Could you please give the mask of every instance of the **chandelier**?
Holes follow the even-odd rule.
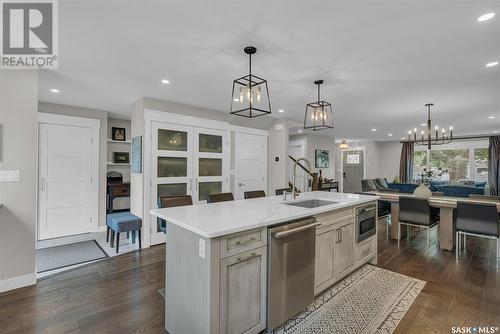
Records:
[[[453,129],[451,125],[449,128],[449,135],[443,127],[440,131],[438,126],[435,126],[434,131],[432,127],[431,114],[431,107],[435,104],[431,103],[426,104],[428,117],[427,120],[427,131],[422,130],[419,137],[417,134],[417,128],[408,131],[408,142],[412,143],[416,145],[425,145],[430,150],[432,147],[432,145],[441,145],[450,143],[453,139]]]
[[[314,131],[326,129],[334,129],[332,107],[330,103],[325,101],[322,101],[320,97],[320,85],[323,84],[323,80],[317,80],[313,82],[317,85],[317,102],[307,103],[306,108],[304,122],[304,129],[311,129]]]
[[[266,80],[262,78],[252,74],[252,55],[256,53],[257,49],[252,46],[244,47],[244,51],[249,57],[249,74],[234,80],[233,83],[231,105],[230,114],[251,118],[271,114],[271,109],[268,86]]]

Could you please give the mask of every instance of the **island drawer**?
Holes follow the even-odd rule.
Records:
[[[231,256],[245,252],[249,250],[253,249],[267,245],[267,232],[266,228],[260,228],[258,229],[254,229],[249,231],[245,231],[225,236],[221,238],[221,258],[225,258]]]
[[[317,221],[318,222],[322,223],[321,227],[325,227],[331,224],[334,224],[343,221],[354,219],[354,208],[350,208],[337,210],[319,214],[315,216]]]

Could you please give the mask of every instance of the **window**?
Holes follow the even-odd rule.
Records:
[[[454,150],[432,150],[430,156],[430,163],[431,171],[433,171],[434,179],[441,180],[457,181],[469,178],[469,149],[456,149]]]
[[[413,179],[418,181],[422,179],[422,175],[429,167],[432,174],[431,179],[437,181],[447,181],[456,182],[460,180],[469,180],[477,182],[487,182],[488,178],[488,148],[474,148],[469,148],[452,149],[436,150],[431,150],[429,156],[429,162],[427,162],[427,151],[415,151],[414,156]]]
[[[477,182],[487,182],[488,180],[488,149],[486,148],[477,148],[479,149],[474,149],[474,161],[475,165],[474,176],[474,181]]]

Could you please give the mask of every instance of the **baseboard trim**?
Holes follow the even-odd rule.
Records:
[[[23,287],[34,285],[36,284],[36,273],[32,273],[27,275],[19,276],[4,280],[0,281],[0,293],[16,289]]]

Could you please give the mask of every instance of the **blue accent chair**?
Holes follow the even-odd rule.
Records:
[[[141,249],[141,237],[142,219],[134,215],[129,212],[120,212],[107,215],[107,232],[106,241],[109,242],[109,234],[111,230],[111,239],[110,246],[113,247],[115,234],[116,232],[116,253],[120,252],[119,251],[119,247],[120,233],[125,232],[132,232],[132,242],[135,243],[136,235],[136,230],[138,233],[139,245],[139,249]]]

